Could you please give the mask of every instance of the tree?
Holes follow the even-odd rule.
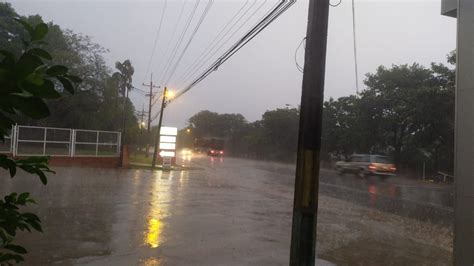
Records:
[[[46,51],[38,47],[42,44],[44,38],[48,32],[48,25],[41,23],[33,26],[22,20],[14,19],[27,31],[29,36],[23,40],[23,50],[18,57],[8,50],[0,50],[0,137],[2,141],[16,121],[14,119],[15,115],[20,114],[36,120],[50,115],[50,111],[44,99],[52,99],[61,97],[61,91],[65,90],[72,94],[74,90],[73,83],[80,83],[81,79],[69,74],[69,70],[66,66],[52,64],[52,56]],[[42,231],[40,220],[34,213],[20,212],[20,208],[35,202],[27,191],[21,194],[13,193],[5,196],[0,202],[0,264],[9,264],[13,261],[18,262],[23,261],[23,254],[27,253],[26,248],[13,244],[17,231],[31,230]],[[34,157],[23,159],[16,159],[0,154],[0,166],[9,172],[11,178],[15,177],[18,168],[38,176],[43,184],[47,183],[46,173],[54,173],[48,166],[48,157]]]
[[[0,3],[0,48],[11,51],[18,56],[22,51],[22,40],[28,33],[12,19],[18,17],[32,25],[43,23],[47,24],[49,30],[44,39],[44,43],[38,43],[37,47],[46,51],[54,58],[56,63],[67,66],[71,71],[82,77],[83,82],[77,86],[74,96],[59,90],[62,97],[58,99],[47,99],[46,103],[51,112],[50,116],[37,120],[20,114],[16,119],[19,124],[26,125],[61,127],[101,130],[118,131],[123,129],[123,113],[125,105],[128,136],[126,141],[135,140],[138,133],[138,129],[133,105],[130,100],[121,98],[121,92],[112,75],[112,71],[106,64],[103,56],[108,50],[93,41],[91,37],[65,29],[51,22],[47,23],[38,15],[23,17],[19,16],[8,3]]]
[[[123,123],[122,130],[124,138],[125,138],[124,143],[130,142],[126,135],[127,127],[127,121],[129,121],[127,118],[127,114],[130,110],[129,109],[130,104],[129,103],[128,92],[133,88],[132,81],[132,77],[134,73],[134,69],[131,64],[130,60],[126,59],[123,63],[116,62],[116,69],[120,71],[114,73],[112,76],[116,81],[119,89],[122,94],[123,100]]]

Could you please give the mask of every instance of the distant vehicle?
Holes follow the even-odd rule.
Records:
[[[192,155],[192,150],[185,148],[181,150],[181,154],[184,155]]]
[[[223,156],[224,154],[224,143],[225,143],[224,139],[218,138],[200,138],[195,140],[194,145],[194,149],[196,152],[205,153],[208,155],[213,156]]]
[[[394,176],[396,172],[396,168],[392,160],[388,156],[378,155],[360,154],[356,154],[351,156],[348,160],[344,161],[340,161],[336,163],[335,168],[339,174],[350,173],[356,174],[360,177],[363,178],[367,176],[378,176],[383,177]]]

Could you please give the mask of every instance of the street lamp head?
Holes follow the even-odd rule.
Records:
[[[172,91],[168,89],[166,91],[166,95],[165,93],[166,98],[170,99],[174,97],[175,93]]]

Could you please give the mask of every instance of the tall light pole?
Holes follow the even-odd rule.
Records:
[[[321,144],[322,122],[326,53],[329,7],[329,0],[310,0],[309,7],[306,42],[304,71],[303,76],[298,142],[293,213],[290,258],[290,265],[315,265],[316,233],[316,228],[318,204],[319,170]]]
[[[155,168],[156,164],[157,156],[159,148],[160,136],[160,132],[162,124],[163,114],[166,102],[167,95],[167,91],[168,91],[167,87],[164,87],[163,93],[162,96],[162,101],[159,118],[157,131],[154,142],[154,149],[152,161],[152,168]]]

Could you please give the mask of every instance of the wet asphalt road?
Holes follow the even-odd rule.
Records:
[[[280,164],[229,158],[213,158],[198,156],[182,162],[195,168],[191,170],[167,172],[133,169],[56,168],[57,174],[50,177],[48,186],[43,186],[32,176],[21,174],[12,181],[1,177],[0,193],[30,191],[40,206],[32,209],[41,216],[45,233],[21,234],[18,240],[31,251],[26,257],[27,265],[282,265],[288,265],[293,189],[294,167]],[[340,177],[331,171],[322,170],[320,212],[318,228],[318,265],[344,264],[377,265],[390,257],[393,265],[449,265],[451,253],[450,243],[452,235],[449,225],[452,203],[450,186],[423,184],[401,178],[392,178],[383,182],[375,179],[361,180],[349,175]]]

